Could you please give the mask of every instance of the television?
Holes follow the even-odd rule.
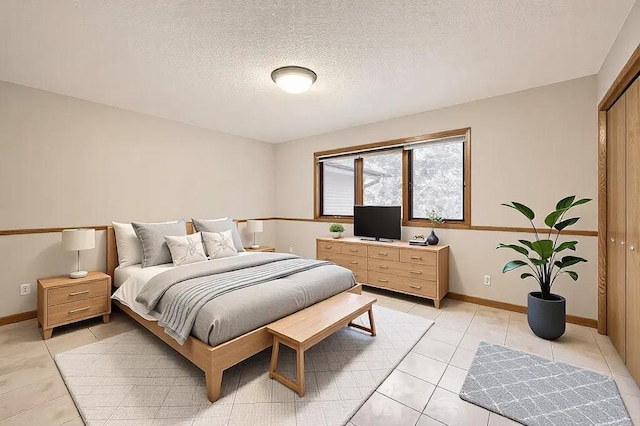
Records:
[[[401,206],[360,206],[356,205],[354,208],[354,236],[363,237],[362,239],[389,240],[401,240]]]

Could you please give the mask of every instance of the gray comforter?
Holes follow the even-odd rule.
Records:
[[[176,300],[194,288],[207,282],[220,283],[215,277],[253,276],[252,271],[264,278],[265,265],[271,272],[276,270],[267,264],[299,264],[299,273],[291,266],[285,269],[296,273],[286,274],[282,272],[272,274],[276,279],[259,279],[249,285],[239,285],[237,289],[215,293],[215,297],[206,300],[200,299],[201,305],[193,314],[188,327],[192,335],[214,346],[234,338],[346,290],[355,285],[353,274],[347,269],[331,264],[315,264],[315,262],[304,262],[296,256],[279,253],[253,253],[253,254],[182,266],[162,273],[153,278],[144,286],[136,300],[150,309],[160,313],[166,318],[171,311],[176,309]],[[183,330],[175,335],[175,330],[168,332],[179,341],[189,333]]]

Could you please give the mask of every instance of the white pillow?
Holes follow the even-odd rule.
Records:
[[[230,230],[219,232],[202,232],[204,242],[207,252],[211,259],[229,257],[238,255],[238,252],[234,244],[231,228]]]
[[[118,261],[120,268],[142,263],[142,249],[141,244],[131,224],[129,223],[125,223],[111,222],[114,228],[116,240],[116,244],[118,255]]]
[[[164,237],[170,251],[172,260],[175,266],[203,261],[207,260],[204,250],[200,233],[196,233],[191,235],[181,236],[166,236]]]

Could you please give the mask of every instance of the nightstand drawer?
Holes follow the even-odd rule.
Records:
[[[66,303],[108,295],[108,280],[101,280],[92,282],[49,289],[47,292],[47,306],[54,306]]]
[[[108,305],[109,299],[107,295],[83,300],[82,300],[49,307],[48,312],[48,327],[75,321],[82,318],[96,316],[108,312]]]

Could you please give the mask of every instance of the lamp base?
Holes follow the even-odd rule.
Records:
[[[82,278],[86,277],[88,274],[88,272],[86,271],[74,271],[69,274],[69,277],[73,279]]]
[[[252,249],[256,249],[260,248],[260,245],[256,244],[254,244],[249,247]]]

